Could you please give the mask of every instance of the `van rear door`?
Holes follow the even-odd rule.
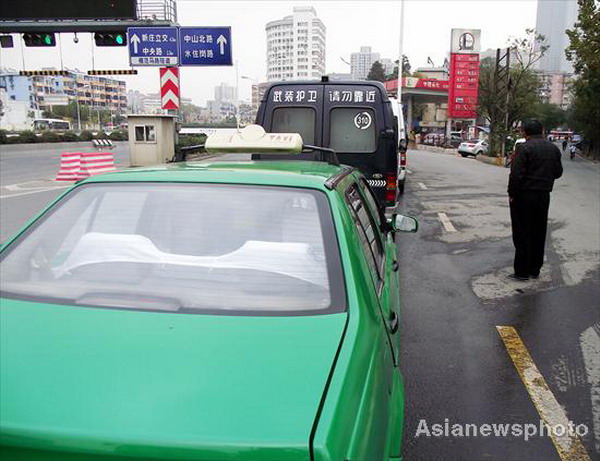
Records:
[[[281,84],[273,84],[269,89],[262,102],[257,115],[257,123],[263,126],[267,132],[296,132],[301,134],[304,144],[323,146],[323,98],[324,86],[320,84]]]
[[[374,174],[385,172],[385,156],[382,150],[380,135],[385,125],[385,116],[383,112],[382,96],[378,87],[369,85],[329,84],[325,86],[323,115],[324,119],[323,130],[324,146],[330,147],[335,150],[341,163],[349,164],[358,168],[369,178]]]

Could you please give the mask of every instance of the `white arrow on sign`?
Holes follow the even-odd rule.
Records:
[[[136,35],[138,34],[133,34],[130,40],[133,45],[133,50],[136,55],[138,52],[138,46],[140,42],[140,38]]]
[[[222,35],[220,35],[217,40],[218,45],[219,43],[220,49],[220,54],[223,55],[225,54],[225,44],[227,44],[227,39]]]

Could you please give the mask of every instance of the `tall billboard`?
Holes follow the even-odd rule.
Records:
[[[477,29],[452,29],[451,36],[451,47],[450,74],[448,94],[448,118],[457,119],[475,119],[477,115],[479,64],[479,55],[481,47],[481,31]]]

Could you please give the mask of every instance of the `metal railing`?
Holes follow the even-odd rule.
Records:
[[[167,21],[175,23],[177,20],[177,13],[175,0],[137,0],[136,5],[137,20],[160,21]]]

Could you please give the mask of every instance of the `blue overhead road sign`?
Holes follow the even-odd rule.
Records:
[[[180,57],[182,66],[215,66],[232,65],[231,38],[231,27],[180,27]]]
[[[175,66],[179,65],[178,27],[132,27],[128,29],[128,46],[131,66]]]

